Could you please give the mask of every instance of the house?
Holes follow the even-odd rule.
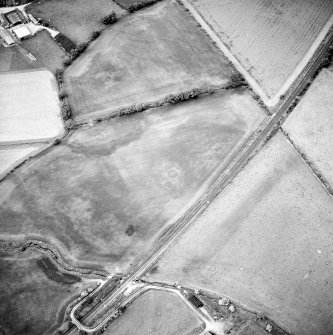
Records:
[[[31,36],[31,33],[27,26],[23,24],[17,26],[12,29],[13,34],[20,40],[27,38]]]

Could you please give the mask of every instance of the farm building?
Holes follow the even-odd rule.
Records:
[[[201,300],[199,300],[196,296],[192,295],[187,299],[195,306],[195,307],[200,308],[204,306],[204,305]]]
[[[0,0],[0,7],[4,7],[15,6],[22,5],[32,1],[33,0]]]
[[[60,33],[54,37],[54,38],[59,45],[68,53],[70,53],[74,51],[76,47],[76,44],[69,39],[69,38],[64,35]]]
[[[25,22],[26,21],[24,16],[21,12],[20,10],[16,9],[15,10],[5,13],[4,15],[9,22],[10,26],[14,26]]]
[[[15,43],[15,41],[12,36],[10,32],[8,30],[2,29],[0,27],[0,35],[7,45],[11,45]]]
[[[18,26],[17,26],[12,29],[13,34],[19,39],[23,39],[27,38],[31,36],[31,32],[30,31],[27,27],[27,26],[23,24]]]
[[[10,24],[6,17],[5,17],[3,13],[1,13],[0,16],[0,25],[4,28],[6,29],[10,27]]]

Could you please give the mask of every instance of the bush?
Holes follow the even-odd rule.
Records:
[[[127,8],[129,12],[133,12],[145,7],[153,4],[159,1],[159,0],[149,0],[147,1],[135,2],[132,4]]]
[[[68,119],[65,123],[65,128],[68,130],[70,130],[74,128],[75,126],[75,124],[73,120],[72,119]]]
[[[69,105],[65,102],[64,102],[61,107],[61,109],[62,117],[66,120],[70,118],[71,116],[71,109]]]
[[[94,31],[91,36],[90,39],[90,41],[92,41],[96,39],[100,36],[101,32],[97,30],[98,31]]]
[[[245,79],[240,73],[236,73],[231,76],[231,81],[233,85],[243,85],[245,83]]]
[[[101,22],[105,25],[110,25],[116,22],[117,20],[117,18],[115,12],[111,12],[111,13],[103,18]]]
[[[62,82],[64,70],[62,69],[56,69],[55,74],[56,79],[58,82]]]
[[[58,98],[61,100],[64,100],[65,99],[67,95],[65,91],[62,89],[60,89],[58,94]]]
[[[73,59],[71,57],[67,59],[63,62],[63,66],[66,67],[70,66],[72,63]]]

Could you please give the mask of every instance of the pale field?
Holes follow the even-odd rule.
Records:
[[[163,291],[150,290],[135,300],[127,309],[124,314],[120,317],[108,327],[104,334],[107,335],[174,335],[185,335],[189,334],[196,328],[200,326],[201,322],[194,312],[175,294]]]
[[[58,136],[63,132],[63,127],[57,93],[56,82],[52,74],[48,71],[38,70],[34,71],[0,73],[1,80],[7,84],[0,86],[0,104],[1,108],[0,113],[0,142],[5,143],[48,140]]]
[[[121,108],[125,108],[137,104],[157,101],[172,93],[177,93],[198,87],[215,86],[228,84],[232,73],[225,58],[219,54],[205,35],[197,26],[194,20],[174,1],[166,1],[149,8],[125,17],[111,27],[105,30],[97,40],[91,44],[85,52],[65,71],[64,78],[65,88],[69,95],[69,101],[73,109],[75,119],[86,119],[111,114]]]
[[[309,89],[283,125],[284,130],[287,132],[296,145],[307,157],[310,161],[319,171],[330,184],[333,188],[333,114],[332,110],[333,102],[333,72],[324,68],[312,84]]]
[[[44,147],[41,145],[20,145],[18,146],[0,146],[0,177],[13,168],[21,162],[26,158],[31,156],[35,153],[42,149]]]
[[[189,0],[196,9],[219,36],[222,41],[243,66],[258,82],[266,93],[268,97],[273,98],[295,70],[296,66],[300,64],[315,40],[333,13],[333,0],[297,0],[293,1],[283,0],[274,2],[263,0],[235,0],[231,1],[225,0],[214,1],[210,0]]]
[[[227,296],[252,309],[261,311],[296,335],[328,335],[333,333],[332,309],[333,305],[332,277],[333,273],[333,246],[332,242],[333,228],[333,199],[325,190],[285,137],[278,133],[220,195],[211,204],[206,211],[197,221],[162,257],[154,271],[146,276],[150,280],[174,282],[214,291]]]
[[[211,177],[226,164],[258,126],[263,117],[262,111],[245,89],[225,91],[175,105],[170,105],[103,122],[86,129],[79,130],[43,155],[30,161],[24,168],[16,171],[0,184],[0,215],[1,219],[0,234],[45,240],[57,247],[66,258],[71,257],[71,262],[86,267],[86,263],[112,271],[125,272],[134,261],[145,253],[163,230],[170,226],[176,217],[204,191]]]

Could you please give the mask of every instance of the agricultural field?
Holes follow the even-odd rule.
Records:
[[[222,168],[258,126],[263,117],[263,112],[245,89],[224,91],[175,105],[169,105],[129,116],[103,122],[88,128],[79,130],[43,155],[25,165],[24,169],[16,171],[0,184],[0,214],[2,223],[0,235],[9,234],[44,240],[56,246],[66,258],[72,257],[71,262],[86,267],[86,262],[96,264],[110,271],[124,272],[136,258],[142,256],[161,231],[169,226],[174,218],[200,195],[216,170]]]
[[[283,125],[284,129],[289,135],[298,148],[304,153],[309,160],[332,186],[333,188],[333,135],[332,131],[333,127],[333,115],[332,111],[333,101],[333,72],[327,69],[323,69],[304,96]]]
[[[188,90],[198,87],[225,85],[229,83],[232,72],[226,59],[216,51],[207,37],[196,25],[195,21],[174,1],[165,1],[147,9],[125,17],[103,33],[65,72],[65,89],[69,95],[69,100],[76,120],[87,119],[112,114],[122,108],[153,101],[158,101],[170,94]]]
[[[151,290],[146,292],[138,298],[125,310],[124,314],[111,324],[104,333],[106,335],[140,335],[147,334],[170,335],[179,334],[183,335],[190,334],[201,325],[201,321],[195,314],[176,294],[164,291]]]
[[[34,36],[20,42],[20,45],[34,56],[40,63],[54,74],[57,69],[63,67],[63,62],[67,59],[67,55],[65,51],[60,47],[46,30],[42,30]]]
[[[25,142],[32,141],[30,142],[46,141],[61,135],[63,131],[63,127],[57,93],[57,85],[54,77],[49,71],[39,70],[34,71],[14,72],[0,73],[1,80],[7,84],[0,87],[0,103],[1,107],[0,114],[0,143],[7,144]]]
[[[184,285],[211,290],[230,297],[248,308],[261,311],[281,324],[294,335],[327,335],[333,333],[332,309],[333,299],[331,280],[333,273],[332,244],[331,237],[333,233],[333,200],[284,136],[279,132],[220,195],[211,204],[206,211],[188,231],[184,233],[166,253],[146,279],[173,282],[177,281]]]
[[[293,74],[297,67],[304,68],[308,59],[304,61],[308,52],[313,53],[312,45],[320,34],[322,39],[325,34],[321,34],[323,27],[327,31],[332,23],[333,5],[332,0],[310,0],[305,2],[301,0],[289,1],[285,0],[274,2],[263,0],[249,1],[245,0],[223,1],[201,0],[188,0],[218,35],[225,45],[254,79],[258,82],[269,98],[273,98]]]
[[[0,178],[12,169],[17,165],[28,157],[30,157],[41,150],[45,146],[36,144],[34,145],[30,145],[0,146]]]
[[[36,18],[40,18],[65,35],[76,43],[86,42],[94,31],[100,30],[104,27],[101,21],[104,17],[113,11],[120,16],[125,12],[111,0],[42,0],[33,3],[26,8],[26,12],[31,14]]]
[[[35,61],[31,61],[26,55],[26,51],[18,46],[13,46],[9,48],[8,47],[4,47],[0,45],[0,72],[15,71],[21,71],[35,69],[41,67],[40,63]]]
[[[65,309],[68,303],[83,290],[89,286],[89,282],[78,277],[60,273],[52,263],[40,253],[28,251],[18,254],[13,254],[0,252],[0,297],[1,301],[0,308],[0,314],[1,334],[12,335],[43,334],[50,334],[52,330],[61,324],[64,316]]]

